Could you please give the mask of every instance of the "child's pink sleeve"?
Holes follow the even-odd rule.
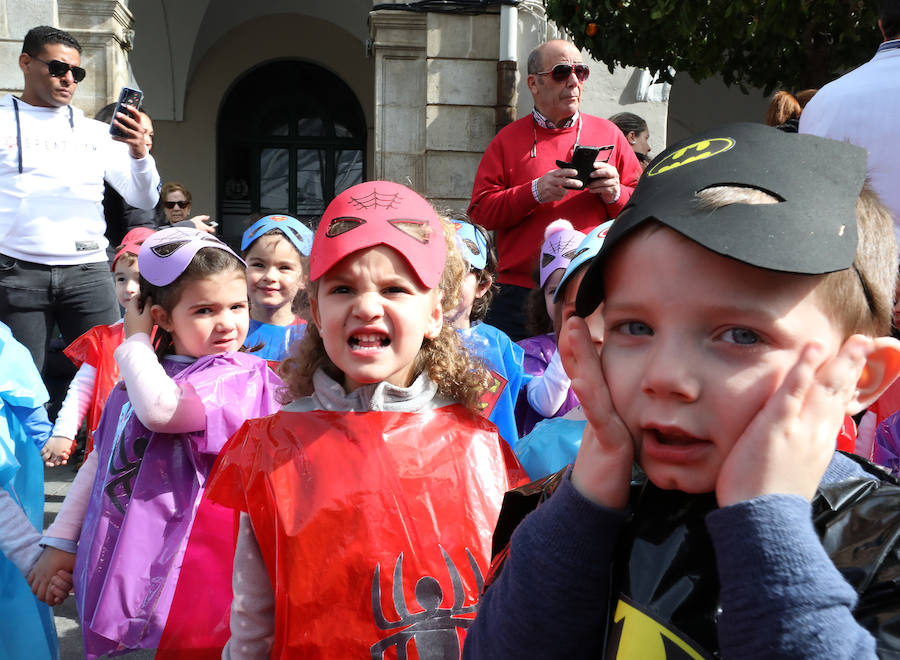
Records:
[[[41,549],[39,545],[40,534],[32,525],[27,516],[10,494],[0,487],[0,552],[10,560],[25,577],[41,554]]]
[[[174,433],[187,433],[206,429],[206,410],[202,401],[190,385],[181,386],[168,376],[156,356],[148,335],[144,333],[137,333],[124,341],[115,351],[115,357],[128,392],[129,400],[138,418],[145,427],[153,432]]]
[[[222,660],[236,660],[268,657],[273,643],[275,628],[275,600],[267,570],[248,516],[243,512],[240,517],[240,528],[235,553],[233,577],[233,597],[230,619],[231,636],[223,652]]]
[[[93,392],[96,381],[97,369],[85,361],[79,368],[69,387],[65,398],[55,421],[52,435],[74,439],[93,399]]]
[[[91,491],[98,466],[97,451],[90,453],[75,478],[54,521],[46,532],[45,536],[77,542],[80,536],[81,528],[89,501]]]
[[[526,386],[526,394],[528,402],[534,410],[544,417],[553,417],[560,409],[566,401],[571,382],[562,365],[560,351],[556,351],[552,357],[550,362],[543,374],[534,377]]]

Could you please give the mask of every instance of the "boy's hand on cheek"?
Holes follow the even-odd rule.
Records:
[[[822,349],[813,345],[806,346],[798,362],[787,374],[782,383],[736,441],[722,464],[717,480],[716,493],[719,505],[724,507],[767,494],[797,494],[811,501],[835,450],[836,437],[846,411],[851,402],[868,353],[872,347],[872,339],[857,334],[846,341],[837,355],[830,359],[823,359]]]
[[[634,459],[633,441],[625,425],[614,409],[602,370],[600,359],[585,320],[577,316],[566,320],[562,331],[568,340],[560,343],[561,359],[588,420],[572,473],[572,483],[581,494],[595,503],[615,509],[624,509],[628,500],[632,464]]]

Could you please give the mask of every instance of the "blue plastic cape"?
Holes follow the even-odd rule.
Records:
[[[521,438],[516,445],[515,454],[531,479],[535,481],[560,470],[574,461],[581,443],[582,435],[586,424],[585,420],[572,420],[561,418],[551,418],[539,422],[528,435]]]
[[[524,372],[524,351],[509,338],[504,332],[493,326],[485,323],[480,323],[467,330],[459,330],[463,342],[472,353],[484,360],[489,369],[493,371],[496,380],[500,380],[502,389],[488,418],[492,422],[497,426],[501,436],[514,449],[518,438],[515,414],[515,406],[520,391],[532,377]]]
[[[271,361],[281,361],[289,355],[292,344],[305,336],[306,324],[302,322],[287,326],[281,326],[264,323],[251,319],[246,340],[243,345],[251,349],[259,343],[264,344],[262,348],[252,353],[260,358]]]
[[[43,406],[49,397],[28,350],[13,338],[8,327],[0,322],[0,486],[17,501],[37,530],[42,530],[44,501],[43,485],[43,467],[38,447],[43,445],[49,436],[50,424]],[[12,562],[0,555],[0,658],[9,659],[58,658],[57,636],[50,607],[35,599],[25,579]],[[4,532],[0,520],[0,535]]]

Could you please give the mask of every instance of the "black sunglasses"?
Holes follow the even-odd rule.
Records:
[[[76,83],[80,83],[86,76],[86,70],[80,67],[71,65],[65,62],[58,60],[45,61],[35,57],[32,58],[47,65],[50,76],[55,77],[63,77],[71,70],[73,79]]]
[[[164,204],[167,209],[173,209],[176,205],[182,209],[186,208],[191,204],[187,201],[180,200],[176,201],[165,201]]]
[[[559,82],[564,82],[569,78],[574,70],[576,77],[579,82],[584,82],[589,77],[590,73],[589,66],[582,64],[557,64],[550,71],[538,72],[534,75],[551,75],[554,81]]]

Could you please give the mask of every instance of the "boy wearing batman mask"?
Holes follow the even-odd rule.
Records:
[[[649,658],[864,658],[900,653],[900,484],[875,466],[833,450],[843,415],[857,413],[875,400],[900,372],[900,343],[889,337],[896,254],[890,215],[864,186],[866,153],[851,145],[806,135],[788,135],[760,125],[736,124],[696,136],[664,151],[649,167],[586,274],[578,292],[577,311],[583,317],[604,301],[604,343],[598,355],[582,318],[571,318],[564,329],[571,339],[563,360],[589,421],[574,467],[509,495],[495,533],[494,547],[509,550],[498,555],[465,647],[466,658],[572,657]],[[522,510],[537,507],[510,536]]]

